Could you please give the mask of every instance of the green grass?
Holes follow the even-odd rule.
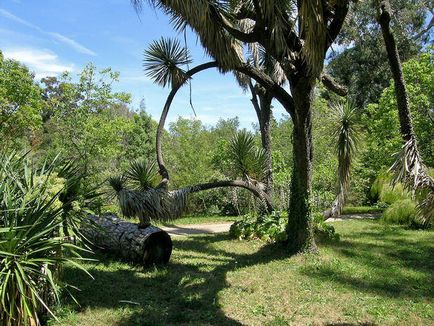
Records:
[[[347,206],[343,208],[342,213],[343,214],[362,214],[371,213],[369,214],[382,213],[384,210],[384,208],[375,207],[369,206]]]
[[[60,319],[55,325],[123,326],[132,325],[290,325],[335,324],[418,325],[429,325],[434,323],[433,285],[434,265],[433,231],[418,231],[385,225],[377,221],[352,220],[333,223],[341,237],[340,242],[320,244],[320,254],[288,256],[283,247],[265,244],[258,241],[234,241],[224,234],[174,238],[174,253],[168,266],[156,267],[147,271],[100,256],[101,262],[86,264],[96,280],[91,279],[72,266],[65,269],[64,274],[67,281],[79,286],[82,292],[74,292],[82,307],[69,302],[57,309]]]

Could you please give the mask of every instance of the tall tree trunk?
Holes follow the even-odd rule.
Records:
[[[401,136],[405,142],[409,141],[414,135],[409,106],[409,100],[404,79],[401,62],[395,39],[390,27],[391,11],[389,0],[379,1],[379,8],[378,21],[381,27],[383,37],[394,82],[400,125]]]
[[[265,94],[259,94],[260,106],[261,109],[260,113],[259,124],[260,128],[261,138],[262,147],[265,153],[266,161],[265,187],[265,191],[268,196],[272,197],[273,189],[272,159],[271,129],[271,105],[272,97],[269,92],[265,92]]]
[[[290,191],[287,232],[290,250],[294,252],[305,251],[314,253],[317,249],[314,239],[312,218],[310,205],[312,170],[312,156],[313,152],[312,143],[312,117],[311,107],[313,96],[314,83],[307,78],[298,81],[297,86],[292,88],[292,92],[296,109],[295,114],[292,115],[293,125],[293,167]]]

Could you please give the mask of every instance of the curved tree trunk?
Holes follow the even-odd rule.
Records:
[[[167,170],[165,166],[162,154],[162,146],[161,141],[165,123],[170,107],[174,97],[183,84],[184,83],[180,83],[174,87],[173,87],[167,98],[162,112],[157,130],[156,139],[157,162],[159,166],[159,172],[163,179],[163,182],[167,183],[169,179],[169,175]],[[205,63],[197,66],[191,69],[185,73],[186,78],[185,81],[186,81],[195,74],[202,71],[211,68],[215,68],[219,66],[215,60],[211,62]]]
[[[223,181],[218,181],[190,186],[180,189],[181,191],[185,191],[189,193],[192,193],[211,189],[225,187],[238,187],[246,189],[250,191],[257,197],[262,201],[266,209],[269,213],[273,211],[273,207],[272,202],[270,197],[258,187],[248,182],[241,180],[221,180]]]
[[[172,242],[168,233],[154,226],[150,226],[146,228],[140,228],[137,224],[124,221],[120,219],[114,214],[107,214],[102,216],[89,215],[87,219],[89,223],[85,223],[81,230],[84,236],[97,248],[101,250],[113,253],[127,261],[146,266],[168,262],[170,258],[172,250]]]

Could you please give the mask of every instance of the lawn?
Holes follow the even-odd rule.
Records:
[[[92,326],[129,325],[341,325],[345,323],[359,325],[434,325],[433,283],[434,261],[433,231],[408,230],[398,227],[386,226],[377,221],[351,221],[333,222],[341,237],[340,242],[320,244],[320,255],[299,255],[288,257],[282,247],[262,243],[258,241],[234,241],[224,234],[174,238],[174,251],[170,264],[164,267],[156,267],[146,271],[100,256],[100,262],[86,264],[95,278],[94,281],[71,265],[64,270],[67,281],[80,287],[82,291],[74,293],[81,307],[69,301],[57,309],[60,320],[52,325],[87,325]]]

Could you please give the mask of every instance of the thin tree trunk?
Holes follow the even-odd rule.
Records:
[[[307,79],[302,79],[297,83],[297,87],[293,87],[292,92],[296,108],[296,112],[292,117],[294,126],[293,131],[293,169],[291,183],[288,216],[288,224],[287,228],[289,247],[292,252],[306,251],[309,252],[315,252],[317,248],[314,240],[313,227],[310,203],[312,172],[312,156],[313,152],[312,143],[312,129],[311,106],[313,98],[313,83]]]
[[[257,92],[258,84],[255,87],[250,80],[249,82],[249,86],[252,96],[251,101],[255,110],[258,120],[260,130],[261,138],[261,144],[266,156],[266,164],[265,187],[265,191],[268,196],[272,199],[273,187],[272,164],[272,154],[271,131],[271,106],[272,96],[269,91],[263,89]]]
[[[169,175],[166,167],[165,166],[162,154],[162,146],[161,141],[165,123],[172,101],[177,92],[184,83],[181,83],[173,87],[167,98],[162,112],[157,130],[156,137],[156,142],[157,160],[159,167],[159,172],[163,179],[163,183],[167,183],[169,179]],[[207,69],[212,68],[218,67],[216,60],[211,62],[205,63],[197,66],[191,69],[185,73],[186,78],[185,81],[192,76],[197,73]]]
[[[272,96],[267,92],[264,94],[259,94],[261,112],[261,116],[259,120],[260,127],[261,139],[262,147],[265,153],[266,161],[265,188],[265,191],[268,196],[272,197],[273,189],[272,158],[272,154],[271,131],[271,106]]]

